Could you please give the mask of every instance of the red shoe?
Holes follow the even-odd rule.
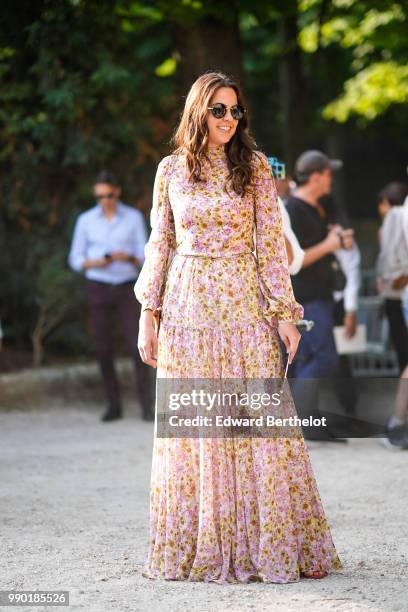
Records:
[[[316,570],[317,571],[302,572],[300,573],[301,577],[312,579],[320,579],[324,578],[329,574],[327,573],[329,572]]]

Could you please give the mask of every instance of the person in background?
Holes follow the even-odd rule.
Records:
[[[334,325],[339,326],[344,326],[345,336],[350,339],[355,335],[357,328],[358,297],[361,279],[360,271],[361,255],[355,239],[348,250],[343,248],[334,251],[335,255],[345,276],[345,286],[343,290],[333,290],[334,306]],[[356,407],[358,399],[357,387],[353,378],[351,364],[348,355],[339,355],[339,363],[334,382],[339,400],[346,414],[352,416],[356,415]],[[322,217],[329,223],[331,228],[342,227],[350,228],[350,222],[343,207],[329,194],[319,199],[319,210]],[[343,382],[347,378],[347,385]]]
[[[294,378],[307,379],[307,384],[300,384],[294,387],[295,399],[303,416],[311,416],[320,417],[317,406],[318,402],[318,379],[332,376],[338,367],[338,361],[333,332],[334,323],[333,276],[333,252],[341,248],[350,249],[353,243],[353,230],[345,230],[340,226],[329,228],[319,212],[319,199],[331,192],[332,178],[332,171],[342,168],[341,160],[330,160],[323,152],[312,150],[303,153],[298,159],[295,165],[295,176],[298,187],[288,199],[286,205],[294,233],[304,251],[303,268],[291,279],[296,298],[304,307],[304,318],[313,320],[315,324],[312,330],[303,335],[293,372]],[[329,441],[337,439],[327,429],[319,432],[318,438]],[[306,431],[309,440],[317,435]]]
[[[303,265],[305,256],[305,252],[301,247],[293,231],[285,203],[292,192],[297,187],[293,178],[284,171],[282,176],[276,175],[275,181],[278,197],[278,201],[282,218],[282,228],[283,230],[290,275],[294,275],[299,272]],[[274,174],[275,169],[273,164],[271,164]],[[270,159],[277,159],[275,158],[267,158]]]
[[[303,249],[302,248],[293,230],[290,217],[286,207],[288,201],[296,189],[296,184],[291,180],[288,182],[285,178],[285,181],[280,180],[276,180],[278,193],[280,193],[279,200],[282,216],[282,220],[285,236],[288,259],[290,266],[290,274],[295,276],[302,268],[306,268],[328,255],[338,253],[343,240],[346,249],[350,249],[353,244],[353,236],[352,232],[342,232],[342,228],[338,226],[332,226],[322,240],[322,241],[311,247]]]
[[[292,176],[287,174],[283,177],[276,176],[276,186],[278,195],[282,202],[285,203],[292,193],[296,187],[296,184]]]
[[[408,187],[408,183],[401,181],[392,181],[385,186],[379,193],[377,197],[377,210],[382,223],[383,222],[388,212],[395,206],[402,206],[407,198]]]
[[[407,209],[408,183],[392,182],[382,189],[378,197],[379,202],[378,207],[380,214],[386,210],[379,234],[380,242],[380,251],[377,263],[378,287],[381,294],[384,298],[385,313],[389,323],[391,341],[396,352],[400,373],[400,382],[397,394],[394,411],[386,425],[386,437],[383,441],[389,448],[408,449],[408,432],[407,423],[408,401],[408,332],[402,306],[402,296],[408,285],[408,242],[406,229],[407,225]]]
[[[402,210],[403,229],[406,242],[408,243],[408,195],[407,195],[404,202]],[[402,304],[404,315],[405,320],[408,327],[408,284],[404,289],[402,295]]]
[[[144,420],[153,420],[153,391],[149,368],[140,358],[137,343],[139,329],[140,305],[134,299],[133,288],[144,260],[144,248],[147,241],[146,227],[142,213],[120,201],[121,189],[117,179],[111,172],[103,171],[96,178],[94,186],[94,195],[97,203],[93,207],[79,215],[75,225],[68,261],[71,268],[78,273],[84,273],[86,280],[85,289],[90,316],[94,331],[97,357],[103,381],[108,406],[101,420],[106,422],[122,418],[122,404],[119,384],[114,364],[114,343],[115,323],[119,324],[129,353],[133,359],[136,377],[137,392],[141,405]]]
[[[2,349],[2,344],[3,336],[3,332],[1,324],[1,320],[0,322],[0,352]]]
[[[408,450],[408,364],[400,376],[398,387],[395,400],[393,413],[389,418],[386,424],[386,437],[380,439],[385,447],[394,450]]]
[[[393,182],[388,184],[379,194],[379,210],[383,210],[384,206],[388,206],[388,211],[385,215],[379,232],[380,242],[380,251],[377,263],[378,288],[381,294],[385,299],[385,312],[389,322],[391,339],[396,352],[400,371],[402,373],[408,363],[408,334],[402,309],[402,293],[408,285],[408,250],[407,241],[404,232],[404,210],[403,205],[408,193],[408,183]]]
[[[297,238],[293,231],[290,220],[290,218],[285,205],[279,196],[278,200],[282,216],[282,224],[286,248],[288,259],[290,275],[296,275],[303,266],[305,257],[305,252],[301,247]]]
[[[335,301],[334,314],[334,324],[339,325],[344,325],[347,337],[352,338],[356,332],[358,296],[360,284],[360,267],[361,255],[357,245],[354,241],[348,249],[342,248],[332,251],[338,260],[346,278],[346,284],[343,291],[334,291],[333,296]],[[350,415],[354,415],[356,411],[357,397],[357,389],[352,377],[351,365],[347,355],[340,355],[338,372],[334,380],[336,387],[336,393],[345,412]],[[279,198],[281,208],[286,247],[288,258],[290,275],[296,275],[302,268],[305,261],[305,251],[301,247],[292,229],[289,215],[281,198]],[[320,198],[319,203],[319,209],[322,216],[340,222],[347,227],[349,223],[345,215],[336,214],[336,218],[331,214],[333,205],[327,198]],[[337,246],[338,238],[334,232],[335,239],[332,245]],[[343,378],[351,378],[347,385],[343,383]],[[337,226],[331,225],[332,231]]]

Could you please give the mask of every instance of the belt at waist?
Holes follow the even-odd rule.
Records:
[[[198,254],[184,253],[176,250],[174,255],[179,255],[185,257],[194,257],[215,258],[213,259],[221,258],[225,258],[236,257],[244,255],[252,255],[252,251],[244,251],[237,253],[222,253],[214,255],[215,254]]]

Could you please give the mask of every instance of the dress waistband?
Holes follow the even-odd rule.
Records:
[[[205,254],[197,254],[183,253],[179,251],[175,250],[175,255],[180,255],[186,257],[197,257],[212,258],[216,259],[221,258],[229,258],[236,257],[244,255],[252,255],[252,251],[244,251],[237,253],[230,253],[213,255],[204,253]]]
[[[118,282],[120,283],[115,283],[104,281],[89,278],[85,277],[87,278],[85,279],[87,284],[96,284],[109,287],[119,287],[127,285],[134,285],[137,279],[137,278],[126,280],[128,281]]]

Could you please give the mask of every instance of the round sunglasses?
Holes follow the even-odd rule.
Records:
[[[215,119],[220,119],[225,117],[228,108],[225,104],[221,103],[215,103],[212,107],[208,107]],[[242,106],[237,104],[230,107],[231,115],[235,120],[241,120],[244,116],[246,109]]]

